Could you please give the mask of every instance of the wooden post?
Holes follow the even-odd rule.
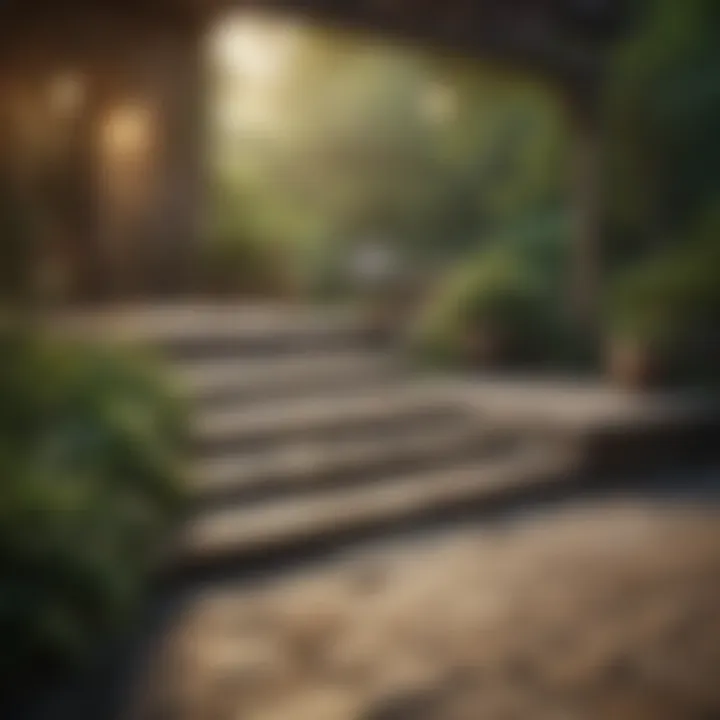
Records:
[[[127,34],[118,35],[110,62],[114,69],[115,84],[108,98],[101,122],[110,129],[105,146],[100,142],[102,172],[100,244],[104,245],[113,278],[113,295],[165,296],[189,293],[191,289],[197,249],[200,242],[203,198],[204,116],[203,25],[198,21],[157,22],[157,18],[141,16],[131,19],[137,27],[132,43]],[[114,121],[123,135],[123,126],[130,124],[130,147],[112,148]],[[132,148],[132,134],[138,135]]]
[[[572,167],[571,182],[573,229],[570,270],[569,305],[573,320],[584,336],[597,341],[599,330],[603,274],[602,231],[603,227],[602,178],[602,138],[599,96],[597,85],[587,80],[581,87],[570,90],[568,96],[572,137],[571,160]]]
[[[162,70],[158,77],[158,95],[162,100],[160,109],[163,132],[155,224],[157,248],[153,281],[157,291],[165,293],[186,293],[192,290],[196,280],[198,255],[201,242],[204,211],[205,181],[204,175],[207,101],[205,90],[204,26],[199,21],[190,27],[183,27],[170,37],[162,58]]]

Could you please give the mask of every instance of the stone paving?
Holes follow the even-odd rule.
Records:
[[[218,588],[195,596],[166,639],[132,714],[132,720],[481,720],[707,720],[720,717],[720,508],[620,500],[552,510],[491,527],[464,529],[351,556],[254,587]]]

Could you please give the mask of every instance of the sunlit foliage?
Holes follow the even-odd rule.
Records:
[[[284,246],[288,258],[301,261],[308,249],[313,256],[372,237],[394,244],[410,264],[420,265],[463,256],[506,228],[529,221],[535,214],[564,213],[566,140],[560,108],[547,88],[519,77],[507,76],[480,65],[366,38],[260,21],[241,20],[220,29],[224,51],[215,54],[212,174],[214,187],[211,234],[251,236]]]

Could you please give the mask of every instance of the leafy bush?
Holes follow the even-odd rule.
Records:
[[[664,256],[661,260],[643,264],[625,273],[615,283],[610,302],[610,330],[613,335],[653,345],[665,345],[678,339],[687,329],[686,324],[692,322],[695,290],[692,277]]]
[[[675,246],[647,261],[628,270],[613,282],[608,300],[608,328],[613,338],[641,345],[667,358],[679,375],[717,375],[720,358],[720,233],[720,216],[712,212],[701,223],[698,230],[685,246]]]
[[[716,332],[720,321],[720,235],[714,235],[711,230],[713,220],[704,221],[694,239],[685,246],[671,248],[649,260],[634,267],[619,276],[612,286],[608,303],[610,329],[613,333],[645,342],[663,345],[681,342],[701,334]]]
[[[420,347],[425,355],[436,361],[456,363],[466,360],[465,342],[471,334],[479,331],[502,336],[506,345],[511,347],[516,360],[536,360],[546,351],[550,328],[553,324],[550,297],[535,273],[512,252],[499,248],[484,251],[470,262],[462,265],[450,273],[430,302],[420,322],[417,336]]]
[[[613,51],[606,86],[608,205],[613,224],[620,225],[629,241],[642,240],[641,246],[655,248],[670,235],[679,240],[684,238],[691,223],[717,197],[720,160],[720,142],[717,131],[720,120],[720,94],[717,90],[717,77],[720,70],[720,46],[717,42],[720,18],[715,0],[655,0],[634,4],[637,15],[637,32],[628,33]]]
[[[511,252],[515,257],[522,258],[523,264],[541,278],[549,293],[554,290],[560,296],[568,284],[567,279],[570,268],[570,249],[574,241],[570,214],[565,207],[548,206],[521,216],[494,241],[494,246],[501,246]]]
[[[141,361],[96,348],[65,347],[19,336],[5,337],[0,348],[0,603],[0,674],[9,684],[67,668],[88,653],[99,640],[114,629],[133,606],[164,532],[181,502],[180,452],[184,425],[182,413],[150,369]]]

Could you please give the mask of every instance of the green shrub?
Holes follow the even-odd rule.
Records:
[[[609,327],[612,334],[659,346],[667,346],[684,342],[705,334],[717,332],[720,319],[720,256],[717,247],[701,244],[696,244],[686,248],[675,248],[632,268],[620,276],[612,286],[608,303]]]
[[[716,380],[720,369],[720,216],[715,211],[704,218],[691,238],[684,246],[676,245],[621,274],[611,286],[607,305],[608,327],[611,338],[640,345],[662,357],[675,381]]]
[[[144,362],[96,348],[64,347],[26,338],[5,336],[0,349],[0,653],[0,677],[15,685],[34,676],[70,668],[122,622],[137,600],[159,544],[182,500],[180,456],[184,433],[184,415]]]
[[[479,329],[487,332],[502,334],[512,345],[519,360],[530,361],[539,359],[548,349],[549,331],[553,323],[550,296],[536,274],[512,252],[499,248],[483,252],[471,261],[451,271],[431,300],[419,324],[416,340],[423,354],[436,362],[455,363],[464,361],[464,342],[468,335]]]

